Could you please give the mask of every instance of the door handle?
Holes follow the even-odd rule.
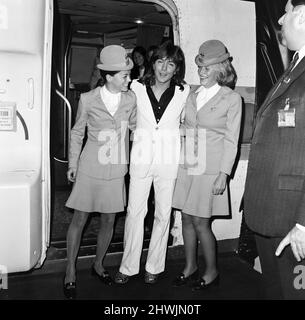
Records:
[[[68,163],[68,156],[70,145],[71,128],[72,120],[72,110],[71,105],[68,99],[58,90],[56,90],[56,94],[65,102],[64,105],[66,108],[68,112],[67,111],[67,116],[68,120],[65,127],[67,128],[67,142],[65,138],[64,139],[64,159],[61,159],[54,157],[55,160],[64,163]]]

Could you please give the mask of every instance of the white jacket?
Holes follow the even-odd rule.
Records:
[[[176,179],[180,154],[180,133],[179,129],[182,112],[189,92],[189,86],[185,84],[183,92],[177,85],[175,88],[175,93],[172,99],[168,105],[158,124],[155,117],[149,98],[146,91],[146,86],[136,81],[131,84],[131,88],[137,96],[137,122],[131,154],[130,163],[130,176],[142,178],[151,174],[159,176],[166,179]]]

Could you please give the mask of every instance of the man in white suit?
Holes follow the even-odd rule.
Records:
[[[121,284],[127,283],[130,277],[139,273],[140,258],[142,250],[144,229],[144,219],[147,213],[147,202],[152,183],[154,184],[155,198],[155,214],[153,227],[145,269],[145,283],[152,284],[156,282],[159,274],[164,271],[172,202],[173,191],[178,169],[180,150],[180,137],[179,126],[184,105],[189,92],[189,87],[184,84],[185,64],[183,52],[178,46],[166,42],[155,51],[151,59],[151,64],[147,73],[142,82],[134,81],[131,85],[131,89],[135,92],[137,99],[137,125],[134,135],[134,140],[131,153],[129,198],[124,236],[124,252],[119,272],[115,275],[115,282]]]

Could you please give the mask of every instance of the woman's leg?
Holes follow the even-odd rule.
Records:
[[[113,235],[113,228],[116,214],[112,213],[103,213],[100,217],[100,228],[97,239],[97,245],[96,256],[94,266],[95,270],[100,276],[105,270],[103,266],[103,260],[107,251]]]
[[[76,277],[76,260],[79,249],[83,229],[88,219],[89,213],[76,210],[74,210],[74,214],[67,233],[67,265],[66,270],[65,283],[74,282]]]
[[[184,244],[186,263],[185,267],[183,271],[184,276],[187,277],[196,271],[197,267],[197,238],[196,231],[192,222],[193,218],[191,215],[186,214],[182,212],[182,232]]]
[[[211,228],[210,218],[193,217],[193,224],[195,228],[198,237],[205,261],[205,271],[202,277],[206,282],[207,284],[214,280],[218,274],[217,266],[216,261],[216,240]]]

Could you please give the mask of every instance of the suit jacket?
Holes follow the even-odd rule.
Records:
[[[244,212],[247,224],[253,230],[263,235],[278,237],[285,236],[297,222],[305,226],[305,191],[304,187],[305,175],[305,61],[304,57],[291,73],[289,82],[283,82],[278,88],[278,83],[273,87],[258,112],[250,153],[244,198]],[[278,110],[285,108],[285,102],[288,97],[290,101],[290,109],[295,108],[295,113],[296,122],[295,127],[278,127]]]
[[[134,93],[130,91],[126,92],[122,92],[119,106],[116,112],[113,116],[109,113],[100,95],[100,89],[99,87],[87,93],[81,94],[75,124],[71,131],[69,159],[69,168],[78,168],[78,171],[82,172],[89,176],[108,180],[124,176],[127,172],[127,167],[129,151],[129,133],[128,126],[135,126],[136,116],[136,99]],[[86,126],[88,130],[87,132],[88,138],[82,153],[81,150]]]
[[[185,84],[183,92],[176,85],[174,95],[158,123],[156,121],[152,107],[144,85],[134,80],[131,85],[131,89],[135,92],[137,99],[137,112],[136,129],[134,132],[134,139],[131,152],[130,161],[130,176],[143,178],[151,174],[157,175],[166,179],[175,179],[177,175],[180,151],[180,134],[179,130],[181,115],[189,90],[189,86]]]
[[[183,125],[183,133],[184,135],[182,152],[184,153],[180,164],[185,167],[195,169],[188,174],[217,174],[221,171],[230,175],[236,156],[239,136],[242,110],[241,99],[240,95],[227,87],[221,87],[218,92],[197,111],[197,105],[196,100],[198,93],[196,93],[198,86],[191,89],[191,91],[187,100],[185,110],[185,119]]]

